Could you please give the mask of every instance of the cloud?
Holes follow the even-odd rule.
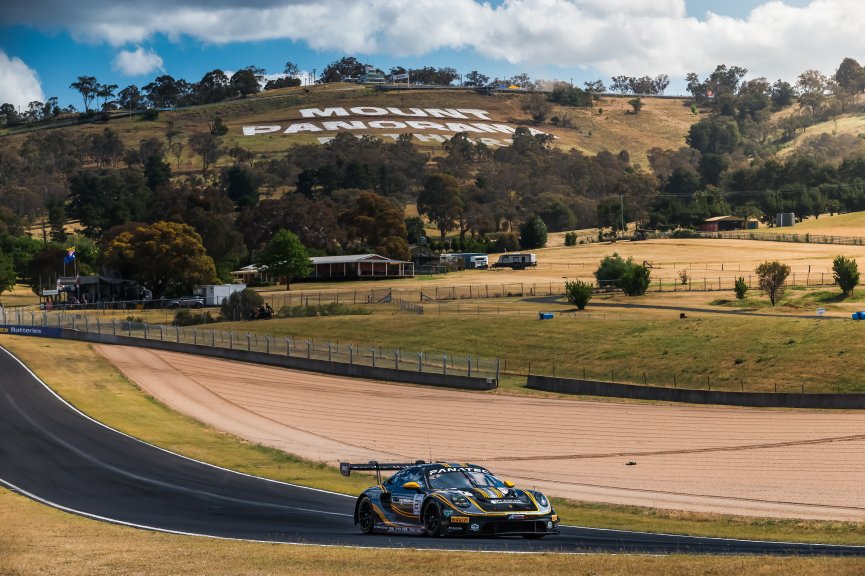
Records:
[[[479,0],[251,0],[238,7],[236,0],[151,0],[146,3],[118,3],[114,0],[88,0],[73,4],[61,0],[31,0],[25,4],[16,3],[0,12],[0,23],[66,27],[78,38],[121,46],[140,43],[158,34],[173,39],[190,37],[205,43],[220,44],[280,39],[302,42],[316,50],[340,52],[368,58],[380,53],[392,56],[418,56],[450,48],[529,68],[544,65],[591,68],[605,74],[639,75],[665,73],[677,77],[691,71],[706,73],[721,63],[749,67],[753,75],[792,78],[809,67],[831,73],[844,57],[865,54],[865,36],[861,32],[861,22],[865,21],[865,3],[858,0],[812,0],[805,5],[792,6],[780,0],[765,1],[743,17],[735,18],[709,13],[700,18],[687,16],[686,0],[506,0],[496,3]]]
[[[122,51],[115,57],[112,68],[126,76],[139,76],[148,74],[153,71],[163,69],[163,60],[157,53],[151,50],[147,50],[140,46],[133,51]]]
[[[4,51],[0,49],[0,76],[3,80],[0,84],[0,103],[9,103],[24,109],[32,101],[44,101],[45,97],[37,73],[26,65],[20,58],[8,56]]]

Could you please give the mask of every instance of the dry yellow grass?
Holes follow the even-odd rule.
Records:
[[[862,573],[862,559],[689,556],[518,554],[466,553],[386,549],[376,550],[250,543],[156,533],[102,523],[50,509],[0,488],[0,576],[61,576],[85,574],[89,576],[115,576],[119,574],[152,575],[176,574],[222,576],[277,574],[283,575],[390,574],[427,576],[466,573],[481,575],[521,574],[577,574],[614,576],[647,575],[773,575],[777,574],[854,576]]]

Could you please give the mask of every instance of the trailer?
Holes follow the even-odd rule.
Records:
[[[537,261],[536,254],[532,253],[507,253],[500,256],[498,260],[493,266],[495,268],[511,268],[515,270],[528,268],[537,266]]]
[[[483,253],[450,253],[448,254],[441,254],[440,261],[443,264],[448,264],[456,266],[459,270],[466,269],[487,269],[489,266],[489,260],[487,255]]]
[[[199,286],[198,295],[204,298],[205,306],[220,306],[225,298],[229,298],[233,293],[242,291],[246,288],[246,284],[237,283],[232,284],[210,285]]]

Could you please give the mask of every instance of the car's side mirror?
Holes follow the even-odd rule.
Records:
[[[505,487],[509,488],[513,488],[515,486],[514,482],[508,480],[504,480],[503,482]]]
[[[403,488],[407,490],[420,490],[420,486],[418,482],[412,481],[410,481],[403,484]]]

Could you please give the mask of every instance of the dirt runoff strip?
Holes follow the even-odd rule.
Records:
[[[96,349],[147,392],[178,411],[234,435],[309,459],[334,464],[341,461],[433,459],[484,464],[501,476],[557,496],[581,500],[750,516],[865,521],[865,458],[865,414],[850,412],[789,411],[723,407],[605,403],[563,398],[540,398],[428,388],[315,374],[163,351],[100,345]]]

